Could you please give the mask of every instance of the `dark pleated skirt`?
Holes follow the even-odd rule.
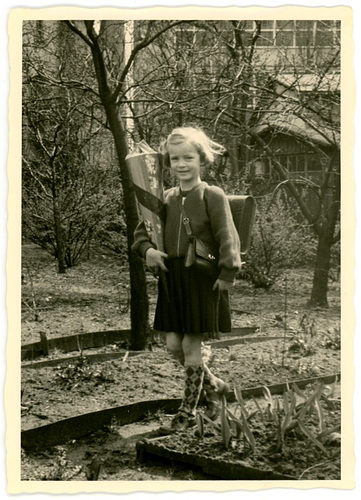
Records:
[[[176,258],[166,261],[169,272],[164,274],[166,277],[167,291],[161,278],[158,284],[158,297],[153,328],[158,331],[194,334],[202,335],[206,333],[231,331],[231,319],[228,292],[221,293],[212,291],[215,280],[197,272],[190,268],[184,268],[184,258]]]

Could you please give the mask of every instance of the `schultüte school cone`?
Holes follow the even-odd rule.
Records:
[[[133,184],[134,189],[140,212],[151,241],[159,251],[164,252],[164,235],[165,213],[163,184],[162,161],[161,154],[152,149],[145,141],[141,141],[130,154],[127,155],[126,160],[127,165]],[[167,292],[166,278],[164,272],[160,270],[160,277]]]

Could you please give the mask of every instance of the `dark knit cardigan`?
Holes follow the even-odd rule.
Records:
[[[184,209],[187,216],[190,220],[191,229],[193,234],[219,255],[218,265],[219,269],[219,274],[218,278],[227,281],[233,281],[241,266],[240,251],[240,240],[234,224],[228,200],[223,190],[216,186],[209,186],[206,182],[202,182],[187,193],[184,202]],[[185,256],[188,240],[181,214],[180,207],[183,198],[179,186],[165,192],[166,220],[164,236],[165,250],[169,258]],[[134,234],[134,242],[132,249],[144,257],[147,250],[154,246],[151,242],[143,221],[137,227]]]

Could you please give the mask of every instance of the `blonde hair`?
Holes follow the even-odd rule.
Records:
[[[169,148],[170,145],[179,144],[183,142],[187,142],[193,145],[199,154],[202,162],[208,164],[213,163],[215,154],[223,154],[225,148],[212,140],[199,128],[193,127],[179,127],[174,129],[164,142],[160,145],[160,151],[163,156],[165,166],[170,167]]]

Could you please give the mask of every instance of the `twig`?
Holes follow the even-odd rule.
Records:
[[[259,317],[260,314],[254,312],[244,311],[246,310],[234,309],[232,307],[231,312],[233,312],[237,314],[255,315],[258,315]]]
[[[332,462],[336,458],[340,458],[337,456],[325,461],[318,464],[316,464],[304,470],[298,478],[299,479],[301,479],[303,475],[310,471],[311,470],[315,468],[320,467],[327,464]]]
[[[77,335],[76,337],[77,345],[80,357],[83,357],[83,341],[82,337],[79,336],[81,335]]]
[[[28,265],[26,265],[27,272],[29,277],[31,290],[31,294],[33,306],[32,309],[34,312],[35,321],[39,321],[39,312],[37,307],[35,293],[33,280]],[[25,302],[25,301],[23,302],[27,305]]]
[[[283,323],[284,327],[284,336],[283,340],[282,357],[282,367],[284,366],[285,350],[285,345],[287,330],[287,319],[288,299],[288,282],[287,271],[286,269],[285,278],[285,290],[284,311],[284,319]]]

